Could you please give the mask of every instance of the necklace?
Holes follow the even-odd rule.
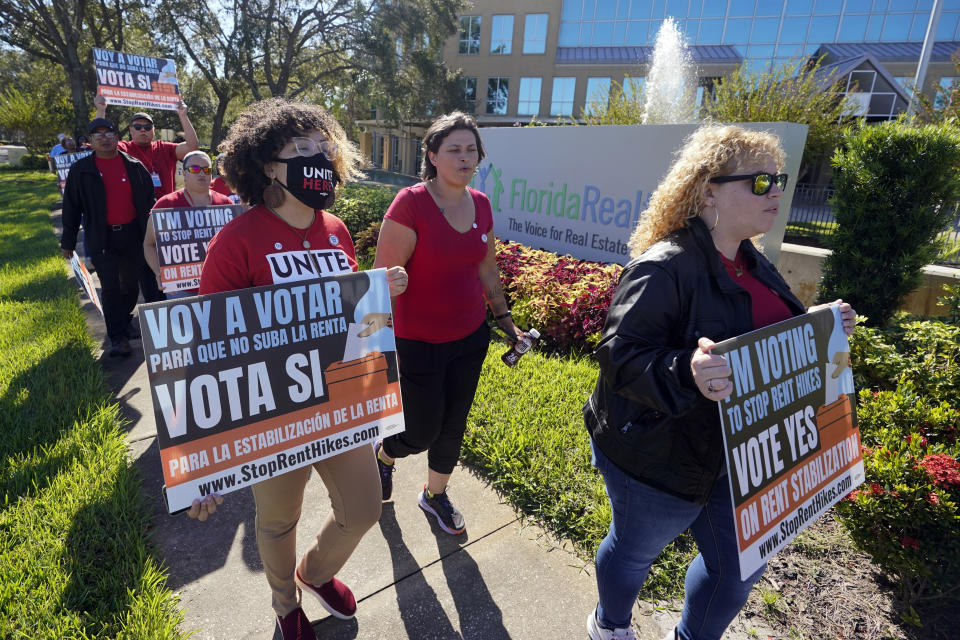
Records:
[[[314,209],[312,221],[304,231],[305,232],[302,236],[298,229],[292,225],[271,208],[267,207],[267,209],[288,226],[297,236],[302,242],[303,248],[308,249],[311,247],[311,243],[306,238],[316,219],[316,212]]]

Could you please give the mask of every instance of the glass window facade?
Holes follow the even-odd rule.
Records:
[[[923,42],[932,4],[927,0],[570,0],[563,0],[558,46],[652,46],[662,19],[671,16],[679,22],[690,43],[697,45],[730,44],[751,61],[782,63],[798,52],[810,52],[823,44],[842,42]],[[938,41],[960,40],[960,0],[945,0],[936,35]],[[775,48],[765,48],[759,45],[780,45]]]
[[[513,29],[514,15],[493,15],[491,19],[491,38],[490,53],[496,55],[508,55],[512,53]]]
[[[509,77],[492,77],[488,79],[486,109],[486,114],[497,115],[504,115],[507,113]]]
[[[525,17],[523,46],[522,52],[525,54],[545,54],[548,23],[548,14],[527,14]],[[612,32],[609,37],[612,39]]]
[[[576,84],[576,77],[558,77],[553,79],[553,83],[550,113],[551,116],[571,116],[573,112],[574,95]]]
[[[463,16],[460,18],[459,35],[459,54],[466,55],[475,55],[479,53],[480,47],[480,38],[481,16]]]
[[[600,111],[604,110],[609,104],[611,80],[609,77],[589,77],[587,82],[584,111],[590,114],[594,113],[595,108]]]
[[[477,94],[477,77],[464,77],[461,81],[467,108],[469,113],[475,113]]]
[[[542,79],[539,77],[521,77],[518,96],[518,115],[535,116],[539,114]]]

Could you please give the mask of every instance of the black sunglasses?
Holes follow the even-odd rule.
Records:
[[[150,130],[154,127],[153,126],[152,124],[147,124],[138,123],[134,124],[131,124],[131,127],[136,130]]]
[[[752,180],[751,190],[753,194],[760,196],[768,193],[775,183],[784,192],[788,181],[788,174],[783,173],[779,174],[772,174],[764,172],[746,175],[732,175],[710,178],[708,182],[715,183],[724,183],[743,180]]]

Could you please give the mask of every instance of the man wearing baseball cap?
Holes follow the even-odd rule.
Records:
[[[63,198],[61,247],[64,257],[69,259],[74,252],[80,227],[84,228],[87,247],[101,283],[101,300],[107,332],[111,345],[107,355],[111,357],[125,357],[131,354],[129,339],[138,337],[139,333],[130,321],[139,296],[138,283],[140,269],[145,263],[142,247],[143,238],[150,211],[155,201],[151,175],[140,161],[118,150],[118,136],[114,123],[104,118],[96,118],[88,125],[94,153],[77,161],[72,165],[66,181]]]
[[[182,101],[178,104],[177,111],[184,133],[184,141],[178,144],[154,139],[155,133],[152,116],[144,111],[133,114],[128,130],[130,135],[130,141],[119,140],[118,149],[141,161],[150,174],[154,189],[154,195],[157,199],[174,191],[176,187],[175,180],[176,164],[188,153],[198,149],[199,143],[195,129],[189,119],[185,105]],[[155,274],[145,265],[140,275],[140,289],[146,302],[153,302],[166,299],[156,282]],[[97,111],[97,117],[104,117],[106,110],[106,99],[97,94],[94,101]]]

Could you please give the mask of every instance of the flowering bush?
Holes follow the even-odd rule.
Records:
[[[497,242],[497,261],[515,322],[523,328],[534,327],[550,341],[550,346],[560,350],[585,350],[594,346],[598,341],[621,269],[620,265],[608,265],[576,259],[568,255],[560,256],[550,252],[533,249],[514,242]]]
[[[851,345],[855,374],[860,390],[858,412],[867,481],[837,506],[837,513],[857,544],[898,580],[908,603],[955,587],[960,567],[960,472],[958,434],[960,423],[960,330],[944,323],[900,318],[888,330],[858,328]]]

